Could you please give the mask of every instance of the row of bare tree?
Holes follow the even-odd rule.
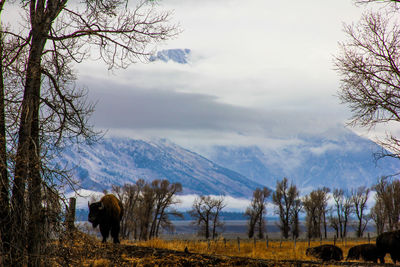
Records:
[[[293,238],[297,238],[300,232],[299,227],[299,216],[300,212],[304,212],[306,216],[306,229],[308,238],[327,238],[327,230],[328,226],[332,227],[335,231],[337,237],[343,238],[347,236],[349,224],[354,228],[357,237],[362,237],[369,222],[373,220],[376,226],[378,235],[384,231],[400,229],[400,181],[384,177],[379,179],[378,183],[374,186],[370,188],[363,186],[347,191],[340,189],[331,190],[325,187],[311,191],[308,195],[300,197],[299,192],[296,186],[292,184],[289,185],[287,177],[277,183],[275,191],[272,195],[272,202],[275,206],[275,212],[279,217],[279,226],[281,231],[282,237],[288,238],[290,234]],[[253,237],[256,230],[258,238],[263,238],[265,230],[265,222],[263,217],[266,212],[266,205],[271,192],[269,189],[265,187],[262,189],[257,188],[253,193],[253,197],[250,205],[246,210],[245,214],[248,218],[248,237]],[[372,191],[376,191],[375,198],[375,206],[367,208],[367,202]],[[332,204],[328,206],[330,198]]]
[[[279,226],[283,238],[297,238],[300,234],[300,222],[299,217],[301,213],[305,214],[306,233],[308,238],[327,238],[327,228],[330,227],[334,229],[338,238],[346,238],[350,226],[354,229],[357,237],[362,237],[369,222],[374,221],[378,234],[395,229],[400,229],[400,181],[387,178],[381,178],[376,185],[370,188],[363,186],[347,191],[340,189],[319,188],[302,197],[297,187],[286,178],[277,182],[274,192],[267,188],[258,188],[254,191],[250,204],[245,211],[245,215],[248,219],[248,233],[249,238],[256,236],[262,240],[266,232],[266,225],[265,216],[269,202],[274,205],[275,212],[279,217]],[[123,238],[145,240],[158,237],[162,230],[173,230],[171,216],[183,218],[183,214],[175,210],[175,205],[181,202],[175,197],[183,190],[180,183],[171,183],[167,180],[158,180],[148,183],[140,179],[134,184],[127,184],[123,186],[113,186],[112,191],[123,203],[125,212],[121,225],[121,234]],[[192,224],[198,228],[198,234],[207,238],[216,238],[223,230],[224,222],[220,215],[226,204],[224,196],[202,196],[196,198],[189,213],[193,220]],[[375,191],[375,204],[372,208],[367,206],[367,202],[372,191]]]
[[[153,238],[158,237],[161,229],[170,229],[172,226],[170,219],[170,215],[181,217],[183,215],[174,209],[174,205],[180,202],[176,198],[176,194],[182,192],[182,187],[180,183],[171,183],[167,180],[154,180],[150,183],[146,183],[144,180],[140,179],[134,184],[126,184],[123,186],[113,186],[112,191],[122,202],[124,206],[124,215],[121,224],[121,234],[123,238],[131,238],[143,240],[147,240]]]
[[[121,235],[123,238],[139,240],[146,240],[159,237],[162,230],[170,231],[174,229],[171,221],[171,217],[177,218],[182,218],[183,214],[179,212],[175,209],[175,204],[181,203],[175,196],[182,191],[182,187],[180,183],[171,183],[167,180],[154,180],[150,183],[140,179],[134,184],[126,184],[123,186],[113,186],[112,191],[122,202],[124,206],[124,215],[121,222]],[[194,201],[190,214],[194,220],[193,224],[197,226],[199,234],[203,235],[207,238],[214,238],[218,235],[217,230],[224,225],[220,219],[220,212],[226,206],[223,196],[218,197],[208,196],[199,196]]]
[[[300,225],[299,214],[306,213],[305,225],[308,238],[327,238],[328,227],[334,228],[337,237],[342,238],[346,237],[350,226],[354,229],[357,237],[362,237],[368,224],[372,220],[376,226],[378,235],[384,231],[400,229],[400,181],[387,178],[381,178],[376,185],[370,188],[363,186],[348,191],[341,189],[335,189],[331,192],[329,188],[325,187],[314,190],[300,198],[300,193],[296,186],[289,183],[288,178],[278,181],[274,192],[267,188],[258,188],[254,191],[250,204],[245,211],[245,215],[248,219],[248,235],[250,239],[256,234],[259,239],[264,237],[266,230],[265,214],[267,205],[270,200],[275,207],[275,212],[279,217],[279,226],[283,238],[297,238],[300,233]],[[198,227],[198,233],[208,239],[217,237],[218,231],[222,231],[224,223],[220,216],[222,209],[226,207],[224,196],[199,196],[195,200],[189,213],[194,220],[193,224]],[[375,191],[375,204],[372,208],[366,205],[372,191]],[[150,235],[150,237],[158,236],[158,227],[155,235]],[[170,214],[180,214],[175,211]],[[145,210],[140,207],[141,213]]]

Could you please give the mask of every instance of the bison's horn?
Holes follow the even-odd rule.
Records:
[[[100,205],[99,210],[102,210],[104,207],[103,202],[101,202],[101,207]]]

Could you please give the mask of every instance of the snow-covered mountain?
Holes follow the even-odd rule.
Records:
[[[305,135],[296,137],[295,144],[270,148],[264,145],[242,146],[215,146],[204,149],[208,153],[195,153],[165,140],[150,141],[136,140],[124,138],[104,138],[101,142],[91,145],[71,146],[66,149],[60,161],[74,169],[76,178],[81,181],[82,188],[95,191],[100,191],[110,188],[112,184],[121,185],[135,181],[141,178],[150,181],[154,179],[167,179],[172,182],[180,182],[183,186],[185,194],[222,194],[238,197],[250,197],[256,187],[266,186],[275,189],[276,181],[286,177],[297,185],[303,195],[314,189],[323,186],[331,188],[352,189],[361,185],[370,186],[376,183],[377,179],[382,176],[394,174],[400,172],[400,161],[390,158],[386,158],[375,162],[373,153],[382,150],[378,145],[347,130],[334,131],[318,136]]]
[[[330,188],[340,188],[347,189],[356,188],[362,185],[369,186],[376,184],[378,177],[400,173],[400,161],[392,158],[384,158],[376,161],[373,154],[379,152],[383,149],[371,140],[359,136],[346,129],[336,129],[319,136],[305,135],[296,137],[296,145],[293,144],[272,149],[267,146],[215,146],[207,149],[205,156],[218,164],[238,172],[256,182],[272,188],[276,187],[276,181],[286,177],[299,187],[304,194],[318,187],[326,186]]]
[[[169,49],[167,50],[162,50],[151,56],[150,57],[149,59],[151,62],[160,60],[164,62],[172,61],[181,64],[186,64],[189,62],[189,58],[191,51],[190,49]]]
[[[249,197],[255,189],[261,185],[248,179],[240,174],[220,166],[201,156],[165,140],[147,142],[140,140],[121,138],[105,138],[98,143],[91,145],[74,145],[66,148],[60,161],[64,166],[67,162],[69,168],[74,168],[75,176],[80,182],[82,188],[95,191],[101,191],[109,188],[113,185],[122,185],[126,183],[132,183],[140,179],[150,181],[156,179],[167,179],[171,182],[178,182],[182,184],[184,194],[221,194],[239,197]]]

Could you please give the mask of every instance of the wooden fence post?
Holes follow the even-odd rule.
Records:
[[[256,249],[256,237],[254,237],[254,249]]]
[[[336,245],[336,240],[337,238],[335,234],[334,239],[334,245]]]
[[[370,243],[370,233],[368,231],[368,243]]]
[[[266,248],[270,247],[269,246],[269,239],[267,234],[266,236]]]
[[[297,239],[294,235],[294,241],[293,239],[294,243],[294,251],[296,248],[296,239]]]
[[[223,241],[224,239],[224,246],[226,250],[226,239],[224,237]]]
[[[280,242],[280,249],[282,246],[282,237],[281,235]]]
[[[238,251],[239,253],[240,251],[240,239],[241,238],[237,237]]]
[[[74,225],[76,209],[76,198],[71,197],[69,200],[69,205],[67,209],[66,223],[66,227],[69,234],[70,234],[74,231],[75,227]]]
[[[310,247],[310,236],[308,236],[308,247]]]
[[[210,249],[210,239],[207,239],[208,249],[209,251]]]

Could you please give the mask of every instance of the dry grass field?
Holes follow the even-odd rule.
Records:
[[[74,238],[55,244],[53,252],[49,257],[51,266],[149,266],[265,266],[376,266],[377,264],[360,261],[347,261],[323,263],[315,258],[306,256],[305,252],[308,247],[308,241],[297,241],[295,245],[293,241],[280,241],[272,240],[268,242],[268,248],[265,240],[257,241],[255,245],[253,240],[241,240],[239,252],[237,239],[225,241],[221,239],[214,241],[176,241],[154,240],[143,242],[135,242],[125,241],[116,245],[111,243],[103,244],[96,238],[86,234],[79,232],[74,235]],[[365,240],[352,240],[342,243],[341,241],[336,243],[343,250],[345,258],[350,247],[360,244],[369,242]],[[312,241],[309,246],[321,245],[319,241]],[[391,261],[387,255],[385,266],[390,265]],[[323,241],[322,244],[332,244],[334,241]]]
[[[260,259],[265,259],[277,261],[283,260],[298,261],[315,261],[316,259],[310,256],[306,256],[305,252],[308,247],[318,246],[321,244],[333,244],[333,240],[311,241],[312,242],[304,241],[284,241],[282,242],[278,240],[268,242],[268,248],[265,240],[257,240],[255,244],[253,240],[240,240],[240,251],[238,248],[238,244],[237,240],[231,240],[225,241],[222,239],[208,242],[206,241],[175,241],[153,240],[135,243],[135,245],[149,247],[183,251],[187,247],[189,252],[207,254],[213,255],[236,256]],[[344,258],[345,260],[349,250],[353,246],[368,243],[368,239],[359,240],[337,241],[336,245],[342,249]],[[385,262],[390,263],[392,262],[388,254],[385,259]],[[372,240],[369,242],[373,243],[376,241]],[[359,261],[352,261],[355,262],[362,262],[361,260]]]

